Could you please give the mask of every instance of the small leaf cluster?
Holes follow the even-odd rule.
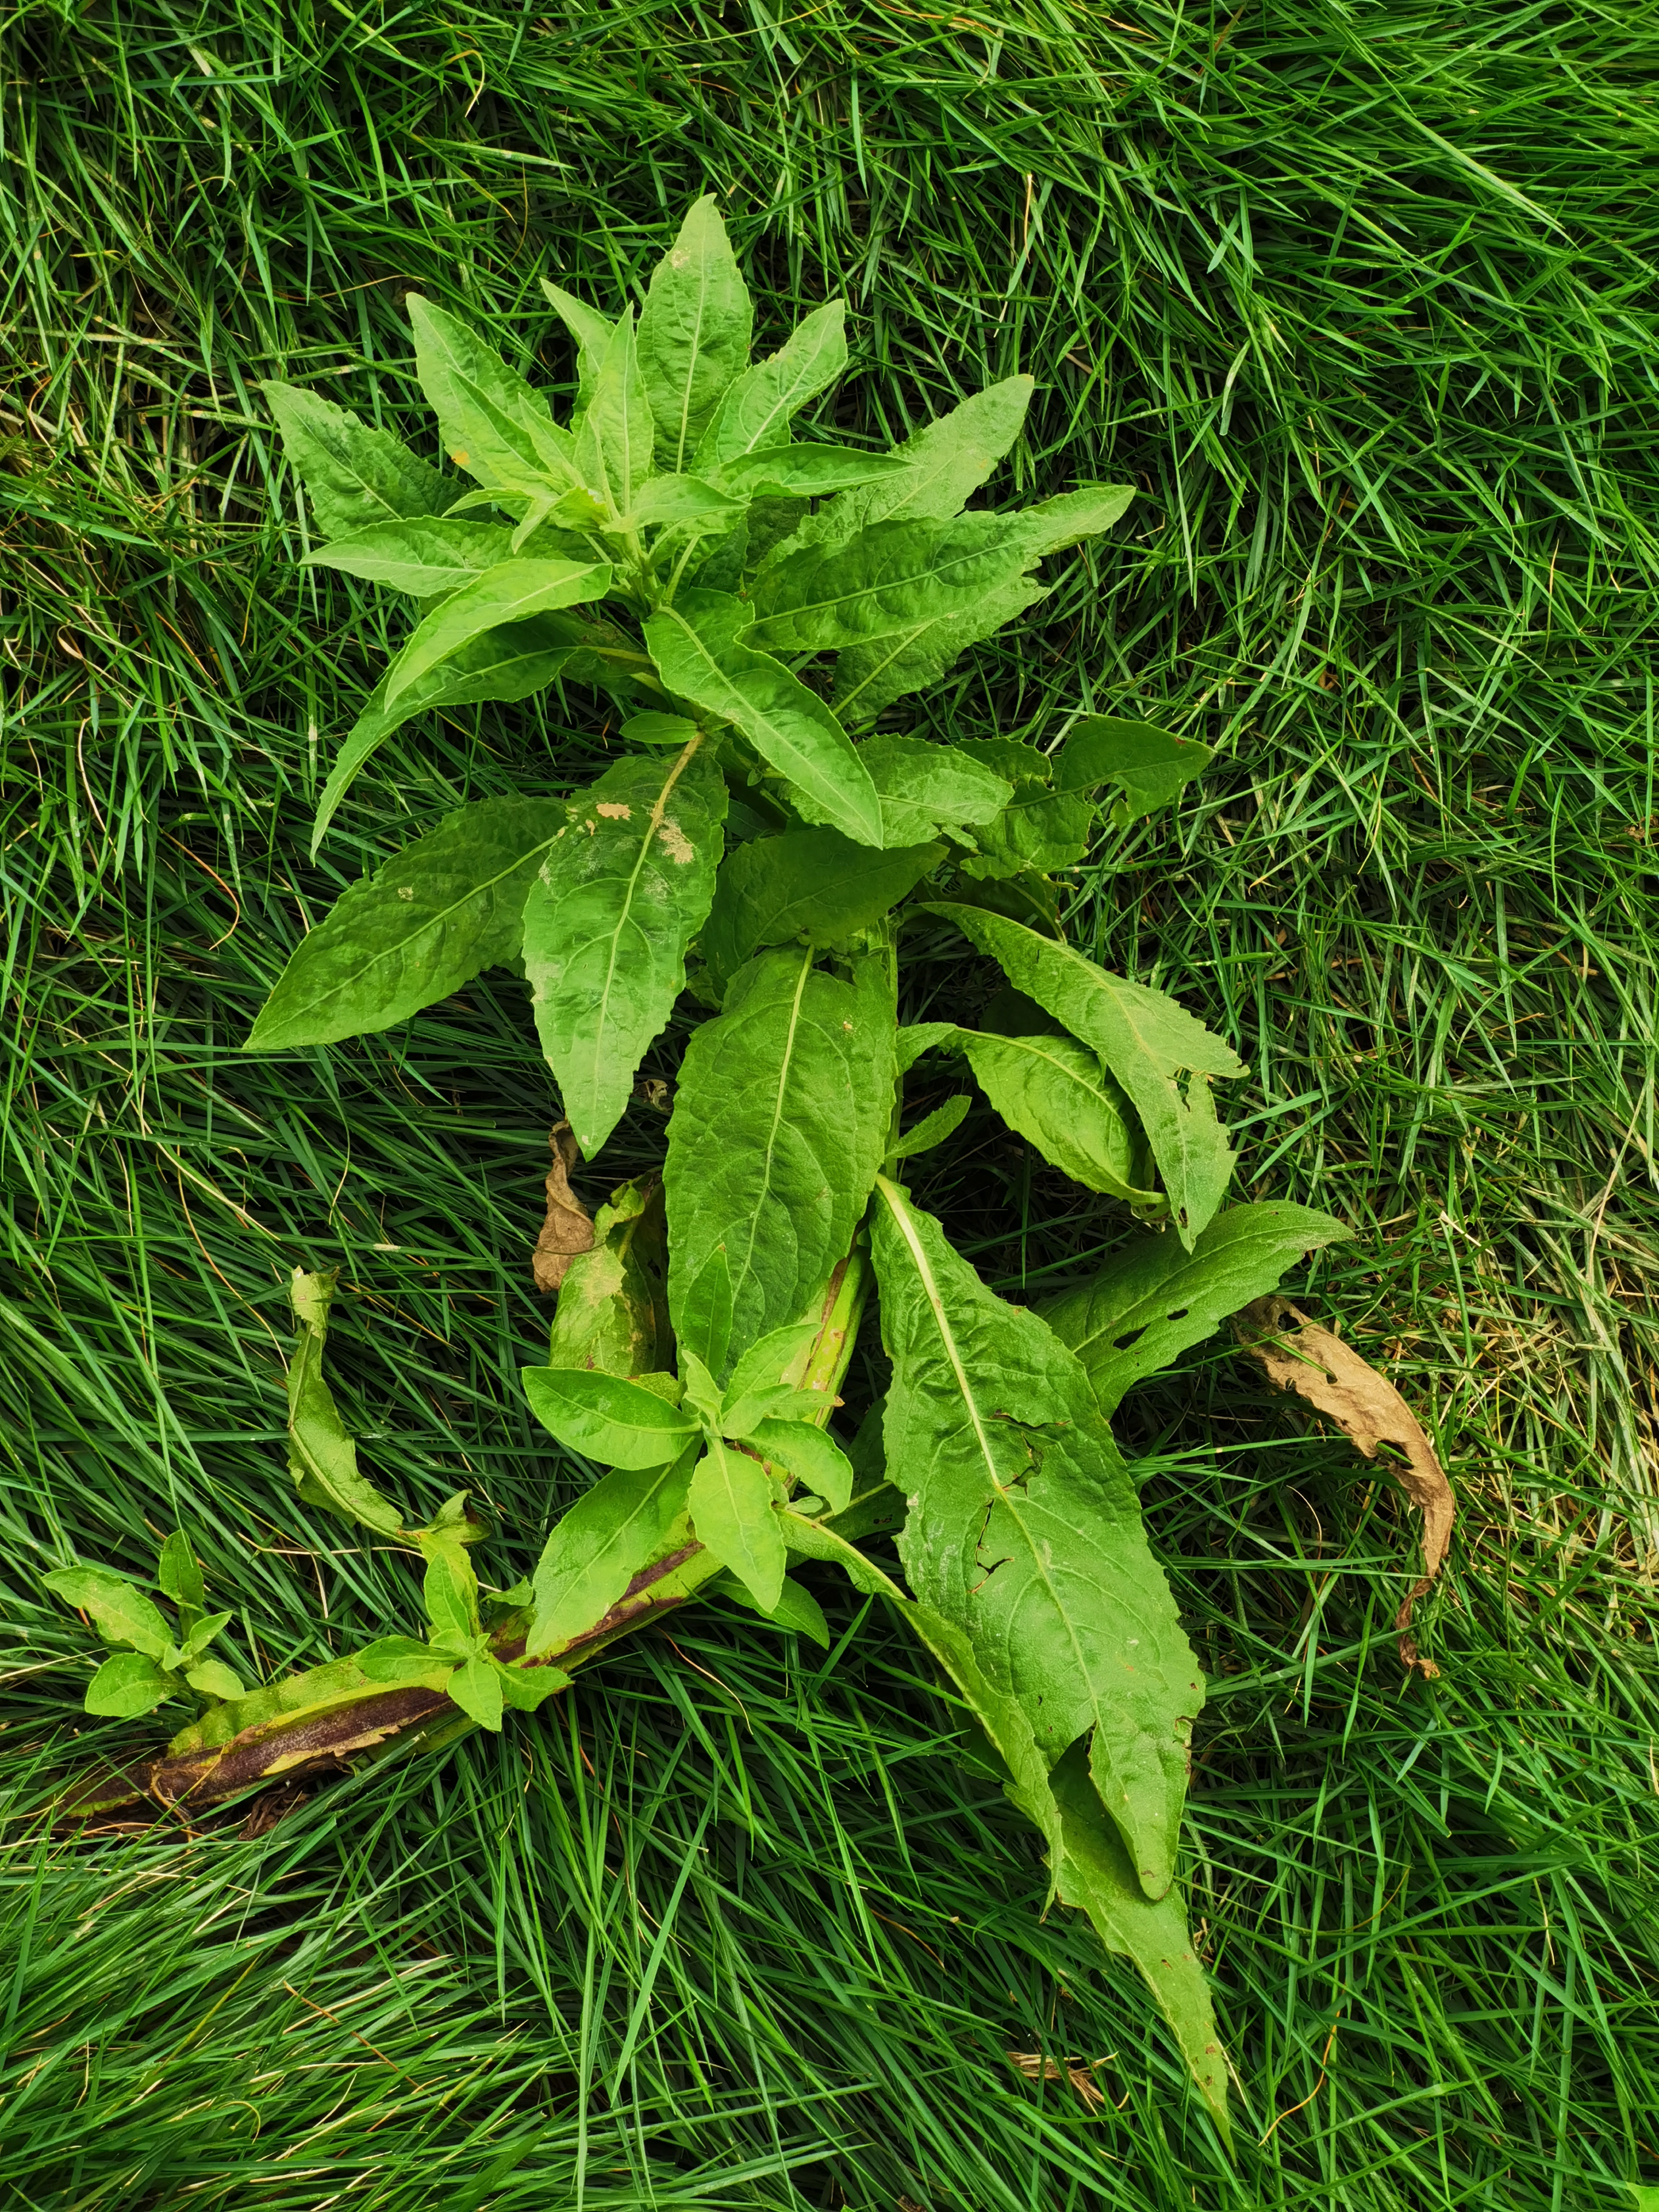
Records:
[[[424,1573],[423,1596],[430,1629],[425,1642],[398,1636],[382,1638],[359,1652],[356,1662],[366,1680],[391,1686],[417,1686],[440,1689],[474,1723],[499,1732],[505,1708],[533,1712],[548,1696],[569,1686],[570,1675],[550,1665],[528,1670],[503,1662],[490,1633],[480,1624],[478,1583],[470,1559],[458,1540],[432,1549]]]
[[[90,1715],[135,1718],[191,1690],[212,1701],[239,1698],[243,1686],[232,1668],[204,1655],[232,1618],[231,1613],[206,1613],[201,1568],[183,1531],[174,1531],[160,1547],[155,1586],[176,1607],[176,1621],[171,1624],[144,1589],[130,1578],[105,1568],[75,1566],[53,1571],[44,1578],[46,1587],[92,1619],[112,1655],[101,1663],[86,1692],[85,1709]]]

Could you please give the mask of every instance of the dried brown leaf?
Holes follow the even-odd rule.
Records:
[[[1430,1588],[1446,1557],[1455,1511],[1452,1491],[1428,1437],[1399,1393],[1347,1344],[1275,1294],[1246,1306],[1234,1319],[1234,1328],[1245,1352],[1262,1366],[1270,1381],[1304,1397],[1316,1410],[1334,1419],[1364,1457],[1374,1460],[1384,1443],[1405,1455],[1403,1463],[1391,1455],[1389,1462],[1422,1516],[1423,1574],[1407,1594],[1395,1619],[1401,1663],[1433,1678],[1440,1669],[1420,1655],[1409,1631],[1414,1604]],[[1299,1324],[1293,1334],[1285,1332],[1287,1320]]]
[[[1005,2054],[1009,2062],[1028,2080],[1068,2081],[1090,2112],[1100,2110],[1108,2101],[1094,2079],[1094,2068],[1109,2063],[1106,2059],[1092,2062],[1071,2057],[1063,2062],[1040,2054],[1009,2050]]]
[[[581,1158],[568,1120],[554,1126],[548,1139],[554,1164],[545,1179],[546,1216],[532,1256],[536,1290],[547,1294],[559,1289],[573,1259],[592,1248],[594,1239],[593,1223],[569,1188],[568,1176]]]

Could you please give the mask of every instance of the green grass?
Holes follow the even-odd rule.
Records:
[[[30,2212],[106,2206],[541,2211],[541,2207],[1555,2212],[1623,2205],[1658,2176],[1654,750],[1656,8],[1496,1],[811,9],[25,5],[7,18],[0,640],[9,668],[1,863],[15,1044],[6,1121],[8,1329],[3,1386],[9,1680],[0,2180]],[[1413,1567],[1409,1517],[1338,1440],[1309,1431],[1217,1341],[1125,1408],[1125,1437],[1211,1683],[1193,1796],[1192,1905],[1239,2077],[1240,2157],[1231,2172],[1136,1990],[1063,1915],[1041,1920],[1032,1842],[968,1756],[912,1651],[856,1600],[817,1585],[842,1632],[829,1659],[713,1607],[619,1653],[539,1723],[319,1790],[262,1835],[181,1819],[83,1838],[43,1830],[37,1808],[95,1746],[143,1733],[79,1714],[90,1653],[38,1573],[74,1553],[143,1571],[157,1531],[195,1534],[249,1668],[331,1653],[390,1617],[411,1624],[408,1563],[296,1504],[282,1470],[285,1277],[337,1263],[348,1285],[331,1347],[375,1478],[413,1506],[469,1482],[515,1540],[483,1571],[510,1580],[569,1489],[513,1371],[537,1340],[533,1239],[550,1085],[529,1051],[521,992],[501,977],[405,1033],[285,1060],[244,1060],[246,1024],[301,927],[368,862],[463,797],[590,774],[606,711],[585,696],[413,727],[392,742],[307,861],[311,806],[386,647],[368,596],[295,565],[304,526],[253,389],[270,374],[307,379],[425,439],[398,299],[404,288],[483,313],[544,380],[570,374],[535,280],[611,290],[706,185],[720,191],[762,302],[763,333],[846,290],[856,364],[826,419],[894,433],[1018,365],[1043,388],[1004,492],[1133,476],[1146,494],[1121,534],[926,704],[939,732],[1042,739],[1079,704],[1133,705],[1224,757],[1186,804],[1108,846],[1078,882],[1072,927],[1099,956],[1180,994],[1253,1063],[1231,1110],[1250,1191],[1330,1206],[1354,1224],[1304,1299],[1386,1366],[1442,1449],[1462,1509],[1443,1589],[1419,1612],[1432,1684],[1402,1677],[1388,1629]],[[999,1287],[1036,1287],[1082,1270],[1126,1233],[975,1119],[917,1179]],[[1009,2050],[1097,2060],[1105,2108],[1024,2079]],[[652,1115],[625,1122],[589,1194],[660,1152]]]

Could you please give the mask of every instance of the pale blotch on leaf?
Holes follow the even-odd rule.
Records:
[[[631,819],[631,807],[623,803],[601,801],[597,804],[597,812],[605,818],[625,820]]]
[[[694,849],[678,823],[672,817],[665,817],[659,829],[660,841],[669,857],[678,865],[688,865],[695,857]]]

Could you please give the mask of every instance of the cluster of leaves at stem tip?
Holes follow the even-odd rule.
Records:
[[[394,1025],[495,966],[527,979],[537,1038],[582,1152],[600,1155],[683,993],[702,1012],[680,1066],[661,1173],[620,1187],[562,1285],[547,1362],[523,1377],[536,1416],[593,1475],[525,1581],[481,1613],[464,1498],[417,1530],[361,1474],[320,1371],[331,1279],[296,1275],[301,1341],[289,1384],[295,1474],[304,1496],[426,1554],[427,1640],[391,1635],[334,1666],[249,1693],[199,1654],[212,1631],[180,1538],[163,1555],[161,1586],[181,1607],[177,1637],[122,1578],[75,1568],[53,1584],[133,1651],[96,1676],[94,1710],[136,1713],[184,1682],[217,1702],[173,1746],[199,1753],[407,1684],[428,1684],[483,1726],[566,1684],[571,1666],[651,1609],[716,1588],[810,1636],[823,1617],[791,1560],[831,1562],[910,1623],[1047,1848],[1051,1890],[1145,1973],[1218,2126],[1226,2130],[1225,2065],[1174,1881],[1191,1729],[1204,1691],[1109,1421],[1123,1390],[1197,1341],[1341,1226],[1291,1205],[1221,1206],[1232,1164],[1211,1085],[1243,1072],[1230,1048],[1163,993],[1106,971],[1064,939],[1054,881],[1097,834],[1170,800],[1210,756],[1138,719],[1084,714],[1046,750],[1016,738],[941,745],[894,729],[890,710],[1043,596],[1042,562],[1115,524],[1132,490],[1088,484],[1015,511],[966,506],[1016,442],[1033,386],[1018,375],[975,395],[887,453],[794,433],[848,360],[840,301],[810,312],[774,353],[751,360],[751,304],[713,199],[701,200],[635,306],[615,315],[544,284],[574,348],[579,389],[568,422],[460,316],[411,295],[416,373],[457,477],[309,389],[265,386],[318,537],[304,560],[408,595],[412,627],[338,754],[316,818],[319,840],[375,747],[409,717],[568,682],[605,693],[623,708],[617,757],[584,792],[468,804],[347,891],[289,961],[249,1041],[258,1050],[314,1047]],[[950,1135],[971,1085],[1053,1166],[1146,1224],[1103,1272],[1031,1310],[994,1297],[905,1188],[900,1164]],[[996,963],[1006,982],[977,1024],[899,1022],[901,935]],[[854,1437],[830,1425],[852,1338],[872,1297],[892,1379]],[[960,1070],[959,1094],[907,1130],[903,1092],[917,1068],[932,1091]],[[864,1547],[880,1531],[894,1574]]]

